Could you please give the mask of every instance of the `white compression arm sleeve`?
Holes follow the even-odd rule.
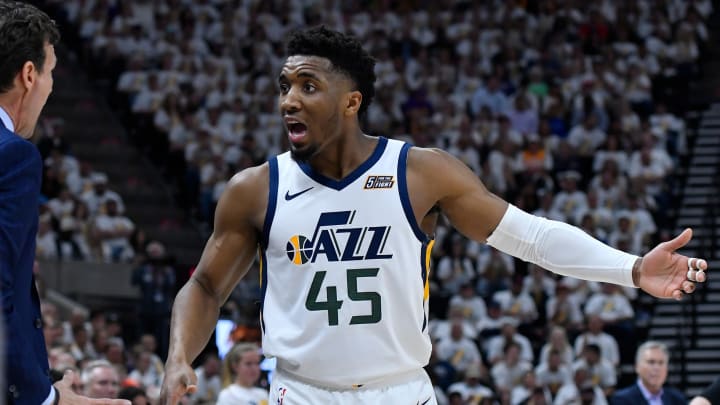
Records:
[[[632,278],[632,268],[638,257],[613,248],[593,238],[580,229],[564,223],[531,215],[510,204],[500,223],[487,240],[488,244],[503,252],[536,264],[555,273],[581,279],[611,283],[635,288]]]

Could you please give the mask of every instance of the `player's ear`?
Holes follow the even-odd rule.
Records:
[[[345,110],[345,115],[356,115],[361,107],[362,101],[362,94],[358,90],[352,91],[348,93],[348,95]]]

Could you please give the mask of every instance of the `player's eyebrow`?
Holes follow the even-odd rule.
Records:
[[[306,77],[304,78],[309,78],[320,81],[320,77],[313,73],[308,71],[300,71],[296,76],[296,77],[301,78]],[[278,78],[279,82],[284,80],[287,81],[287,77],[288,76],[283,73],[281,73]]]

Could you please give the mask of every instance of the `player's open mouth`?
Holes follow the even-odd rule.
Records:
[[[290,140],[294,142],[300,141],[304,138],[307,133],[307,126],[302,123],[297,122],[295,123],[288,123],[287,126],[289,134]]]

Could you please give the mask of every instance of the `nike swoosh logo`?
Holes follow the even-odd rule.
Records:
[[[310,187],[306,189],[301,191],[294,194],[290,194],[288,189],[285,195],[285,200],[288,201],[289,201],[309,191],[315,187]]]
[[[422,402],[423,403],[418,402],[419,405],[425,405],[430,402],[430,401],[432,398],[433,397],[429,397],[429,398]]]

